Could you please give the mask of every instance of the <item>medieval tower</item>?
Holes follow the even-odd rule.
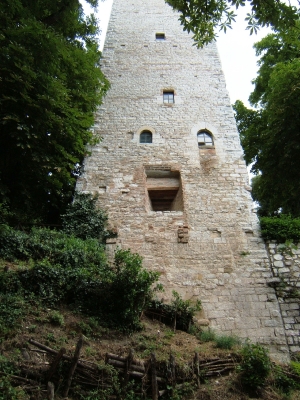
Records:
[[[284,359],[288,353],[282,320],[274,290],[266,284],[271,275],[265,246],[259,236],[257,217],[253,212],[247,172],[216,46],[212,44],[197,50],[190,35],[183,31],[176,13],[162,0],[114,0],[101,67],[112,85],[97,113],[97,122],[93,130],[102,137],[101,143],[91,149],[91,155],[85,159],[84,172],[77,185],[77,190],[99,194],[99,206],[108,212],[110,227],[116,230],[117,238],[108,240],[107,246],[113,251],[116,247],[129,248],[142,256],[145,267],[159,272],[166,292],[161,295],[169,300],[173,289],[179,292],[184,299],[200,299],[203,306],[202,324],[225,334],[232,334],[268,345],[273,353]]]

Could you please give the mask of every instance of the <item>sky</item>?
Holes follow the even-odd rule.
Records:
[[[266,28],[261,28],[257,35],[250,35],[248,30],[246,30],[246,23],[244,20],[251,7],[247,6],[238,9],[238,15],[232,29],[227,30],[226,34],[220,32],[217,43],[223,71],[225,75],[226,84],[232,105],[237,99],[242,100],[249,108],[248,98],[253,88],[251,81],[256,77],[257,71],[257,58],[252,45],[268,34],[270,30]],[[111,8],[112,0],[99,1],[98,11],[97,16],[99,20],[99,24],[102,31],[100,38],[101,48],[103,45]],[[89,7],[85,7],[86,13]]]

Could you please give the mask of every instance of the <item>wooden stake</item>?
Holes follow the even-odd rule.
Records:
[[[51,365],[47,374],[47,379],[50,380],[54,374],[57,369],[58,366],[60,361],[65,353],[66,353],[66,349],[65,348],[61,348],[57,355],[55,357]]]
[[[174,388],[176,383],[175,368],[175,359],[174,355],[170,354],[169,362],[171,374],[171,382],[172,388]]]
[[[200,387],[200,378],[199,361],[199,355],[196,351],[194,358],[194,370],[197,370],[195,371],[197,378],[197,385],[199,389]]]
[[[154,353],[152,353],[151,356],[151,366],[152,390],[152,400],[158,400],[158,389],[156,371],[156,358]]]
[[[64,392],[64,397],[68,397],[68,393],[71,385],[72,380],[79,358],[81,349],[83,345],[83,336],[81,336],[77,344],[72,362],[71,363],[71,367],[69,371],[68,379],[67,380],[67,384],[66,388]]]
[[[49,381],[47,387],[47,400],[54,400],[54,385],[53,383]]]
[[[124,386],[126,386],[128,382],[129,378],[129,376],[133,360],[134,356],[134,351],[131,349],[130,348],[129,354],[126,361],[125,365],[124,382]]]

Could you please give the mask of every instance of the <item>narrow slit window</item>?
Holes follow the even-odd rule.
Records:
[[[171,104],[174,103],[174,92],[172,91],[164,91],[163,94],[163,102],[167,104]]]
[[[152,132],[150,131],[144,130],[146,131],[141,132],[140,137],[140,143],[152,143]]]
[[[165,33],[156,33],[156,40],[161,40],[159,41],[165,40]]]
[[[199,131],[197,135],[198,147],[213,146],[214,144],[212,135],[209,132],[205,131]]]

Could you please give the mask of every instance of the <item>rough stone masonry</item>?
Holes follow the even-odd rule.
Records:
[[[232,334],[268,345],[272,354],[285,361],[289,356],[282,318],[274,289],[266,284],[272,274],[264,243],[260,238],[257,217],[253,212],[246,168],[217,50],[214,43],[202,49],[197,49],[191,36],[182,30],[176,13],[162,0],[114,0],[101,67],[112,85],[97,113],[95,133],[102,137],[102,142],[91,149],[91,155],[85,159],[83,176],[78,180],[77,190],[99,194],[99,206],[108,211],[110,227],[116,230],[118,238],[108,240],[108,247],[112,252],[116,247],[127,248],[142,255],[145,267],[159,272],[165,291],[162,296],[168,301],[173,290],[179,292],[184,299],[200,299],[203,305],[202,323],[224,334]]]

